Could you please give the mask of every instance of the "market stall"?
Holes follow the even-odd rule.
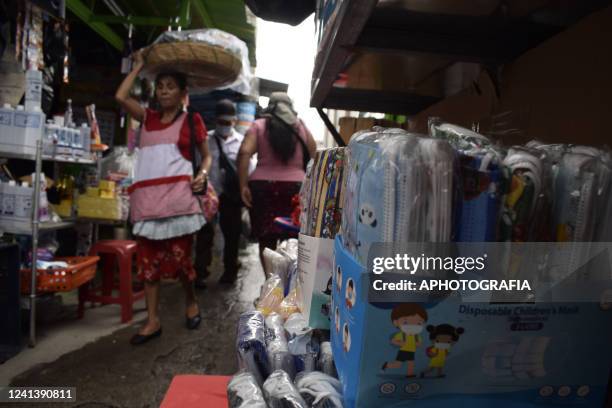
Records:
[[[83,316],[85,302],[122,303],[122,322],[131,314],[132,303],[142,295],[136,284],[132,294],[131,271],[121,271],[120,276],[130,276],[129,290],[114,282],[112,268],[104,268],[104,296],[93,297],[94,291],[81,290],[92,283],[96,275],[97,240],[110,238],[130,254],[128,215],[130,210],[128,190],[131,183],[135,157],[132,153],[139,126],[117,107],[114,92],[130,64],[130,53],[152,42],[158,36],[156,47],[147,48],[148,68],[167,68],[170,61],[178,62],[190,72],[203,74],[189,84],[200,96],[225,87],[239,103],[241,110],[239,125],[245,128],[254,120],[255,106],[250,90],[253,80],[249,62],[255,61],[254,27],[246,21],[245,12],[237,2],[211,6],[198,1],[162,6],[153,10],[137,1],[85,5],[78,1],[56,3],[29,1],[3,4],[9,36],[3,37],[0,76],[0,154],[2,158],[0,228],[4,242],[19,242],[20,267],[10,272],[10,282],[21,281],[20,288],[9,296],[6,307],[12,320],[21,321],[22,302],[19,297],[27,299],[29,345],[36,345],[36,305],[56,293],[80,290],[79,315]],[[134,91],[143,103],[147,103],[147,80],[156,73],[148,70]],[[10,339],[21,338],[20,327],[11,326]],[[203,31],[184,29],[203,26],[211,27]],[[18,348],[12,348],[2,359],[11,357]],[[109,293],[120,287],[120,296],[114,297]],[[121,252],[109,255],[121,261]],[[233,32],[244,40],[220,29]]]

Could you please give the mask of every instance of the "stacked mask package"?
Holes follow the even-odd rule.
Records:
[[[318,151],[311,165],[308,169],[301,193],[302,204],[301,225],[301,233],[310,236],[321,238],[334,238],[340,228],[342,209],[343,179],[344,169],[344,148],[332,148]]]
[[[344,194],[344,210],[342,220],[343,241],[346,248],[362,264],[366,264],[369,248],[375,242],[445,242],[450,239],[452,230],[452,202],[454,155],[451,146],[445,141],[432,139],[398,129],[375,129],[357,134],[350,142],[347,154],[346,190]]]
[[[550,225],[551,198],[552,190],[551,165],[545,152],[528,147],[514,146],[508,152],[503,163],[509,170],[511,178],[508,191],[504,201],[503,215],[500,224],[500,241],[524,242],[529,241],[551,241],[552,237]]]
[[[456,230],[455,241],[462,242],[483,242],[496,241],[498,237],[498,223],[508,178],[505,168],[501,162],[501,153],[495,147],[488,138],[470,130],[454,125],[446,123],[434,118],[429,121],[430,136],[448,141],[457,152],[459,164],[459,198],[456,202]]]

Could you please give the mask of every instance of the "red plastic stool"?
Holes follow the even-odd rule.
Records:
[[[82,285],[79,289],[79,306],[78,311],[79,317],[83,317],[85,302],[99,303],[104,304],[121,304],[121,319],[122,323],[129,322],[133,316],[133,302],[143,298],[144,296],[144,290],[134,292],[132,285],[132,265],[133,259],[137,254],[137,242],[128,240],[104,240],[96,242],[90,251],[90,255],[98,255],[104,263],[102,285],[95,288],[90,288],[89,285]],[[115,284],[114,275],[118,265],[119,277],[119,285]],[[120,296],[112,296],[113,289],[118,289]]]

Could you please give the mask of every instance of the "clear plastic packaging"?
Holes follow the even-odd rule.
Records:
[[[279,244],[278,248],[279,252],[289,257],[293,261],[297,261],[298,255],[298,248],[299,244],[297,239],[292,238],[284,241]]]
[[[279,312],[284,319],[286,319],[293,314],[300,312],[300,304],[302,304],[302,294],[299,286],[295,286],[288,294],[283,300],[279,306]]]
[[[153,80],[157,72],[167,69],[179,70],[187,75],[191,92],[207,92],[212,90],[229,89],[248,96],[251,92],[252,75],[249,60],[249,53],[246,43],[233,35],[219,29],[196,29],[198,30],[168,31],[161,34],[152,45],[144,51],[146,65],[142,75],[148,79]],[[164,50],[156,55],[154,59],[150,57],[151,50],[158,44],[176,44],[186,48],[180,48]],[[217,53],[214,48],[219,48],[225,51],[234,58],[234,62]],[[212,47],[208,53],[196,45],[203,45]]]
[[[510,149],[503,163],[509,170],[511,179],[508,191],[504,201],[503,213],[500,224],[500,241],[524,242],[533,239],[538,228],[532,228],[533,223],[538,221],[536,214],[540,215],[538,210],[542,209],[543,201],[547,199],[548,195],[546,183],[548,179],[545,170],[546,163],[542,161],[542,157],[537,151],[519,146]]]
[[[298,375],[295,382],[299,393],[309,406],[316,408],[343,408],[342,385],[339,380],[321,372],[313,371],[314,372],[305,373]]]
[[[505,152],[487,137],[468,129],[444,122],[437,118],[430,118],[429,123],[429,136],[447,141],[458,153],[459,197],[455,204],[456,224],[455,240],[462,242],[489,242],[498,240],[498,224],[501,214],[503,201],[510,177],[502,163]]]
[[[228,404],[228,408],[268,408],[261,389],[252,373],[248,372],[243,372],[232,377],[227,386]]]
[[[332,349],[330,341],[321,342],[319,355],[317,363],[317,370],[322,372],[327,375],[332,377],[337,378],[337,373],[333,357]]]
[[[293,357],[289,352],[287,338],[283,325],[284,319],[278,313],[272,313],[265,320],[267,332],[267,336],[266,340],[270,365],[272,371],[278,370],[282,370],[288,373],[291,378],[293,378],[295,374],[295,370]]]
[[[308,372],[316,370],[316,364],[319,352],[319,344],[318,340],[314,335],[313,329],[309,327],[307,322],[304,318],[301,313],[295,313],[290,316],[285,323],[285,329],[287,333],[289,351],[294,357],[294,363],[296,372],[300,372],[304,371]]]
[[[352,139],[346,151],[346,185],[343,196],[342,232],[344,245],[361,264],[365,265],[371,244],[379,242],[445,242],[450,240],[452,231],[453,173],[455,154],[448,143],[398,129],[374,129],[356,134]]]
[[[263,388],[267,403],[270,408],[309,408],[292,382],[288,374],[282,370],[278,370],[273,372],[265,382]]]
[[[268,316],[271,313],[279,310],[280,305],[284,298],[284,286],[283,281],[279,275],[274,274],[267,279],[262,288],[260,297],[256,307],[264,316]]]
[[[270,372],[270,367],[266,344],[264,317],[260,312],[254,311],[243,313],[240,317],[238,323],[236,343],[236,347],[238,354],[238,360],[240,368],[253,374],[258,384],[262,384],[268,376]]]
[[[291,263],[291,259],[287,256],[279,252],[272,250],[268,248],[264,248],[263,254],[265,270],[269,272],[271,276],[278,275],[285,283],[287,280],[287,273],[289,266]]]

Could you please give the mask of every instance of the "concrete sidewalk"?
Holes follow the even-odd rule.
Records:
[[[139,347],[130,346],[129,340],[145,317],[144,304],[140,304],[140,311],[131,325],[119,325],[119,309],[111,305],[87,310],[84,320],[70,320],[41,330],[42,336],[36,348],[27,350],[0,366],[0,385],[8,383],[13,386],[71,386],[77,389],[77,404],[36,404],[36,406],[105,407],[158,407],[173,377],[178,374],[209,374],[230,375],[236,372],[235,332],[238,316],[244,311],[253,309],[253,301],[258,295],[264,279],[256,245],[251,245],[240,255],[242,267],[238,281],[234,287],[220,286],[214,283],[221,273],[218,266],[213,268],[209,288],[198,293],[203,322],[198,330],[190,331],[185,328],[185,313],[184,296],[179,283],[162,284],[161,309],[163,336]],[[20,408],[24,404],[13,404]]]

